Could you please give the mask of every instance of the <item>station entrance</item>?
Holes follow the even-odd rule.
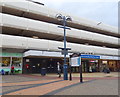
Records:
[[[57,73],[57,62],[59,62],[62,66],[63,64],[63,58],[55,58],[43,57],[41,58],[24,58],[24,62],[22,63],[24,63],[23,68],[23,73],[29,73],[27,74],[32,73],[30,74],[39,73],[42,71],[40,70],[44,68],[45,70],[46,68],[46,72],[49,73]]]

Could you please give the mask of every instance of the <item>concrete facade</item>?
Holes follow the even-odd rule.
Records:
[[[118,33],[118,28],[114,27],[98,22],[89,20],[75,16],[62,12],[57,11],[46,7],[46,6],[38,4],[26,0],[20,1],[22,0],[17,0],[17,2],[14,0],[11,2],[8,0],[1,0],[0,3],[0,7],[2,8],[2,12],[0,14],[0,27],[2,30],[2,34],[0,34],[0,38],[2,42],[0,46],[1,47],[3,51],[14,52],[18,52],[25,53],[25,51],[32,50],[46,51],[55,52],[59,52],[61,51],[57,48],[59,47],[63,47],[63,29],[58,28],[58,26],[62,24],[61,22],[57,20],[56,15],[60,13],[61,14],[66,16],[70,16],[73,20],[71,22],[67,22],[67,27],[68,25],[71,29],[72,30],[67,30],[67,47],[71,48],[70,54],[71,53],[77,53],[79,52],[83,54],[103,55],[108,56],[114,56],[118,58],[119,61],[118,47],[119,49],[120,45],[118,41],[120,37],[120,33]]]

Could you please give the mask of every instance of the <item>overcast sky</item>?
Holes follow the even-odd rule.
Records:
[[[45,6],[55,9],[65,12],[76,15],[77,16],[85,18],[92,20],[99,21],[97,22],[102,22],[109,25],[116,26],[117,28],[118,24],[118,1],[120,0],[34,0],[37,1],[41,2],[45,4]]]

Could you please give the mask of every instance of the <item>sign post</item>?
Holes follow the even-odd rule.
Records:
[[[82,83],[83,82],[82,71],[82,63],[79,67],[80,71],[80,82]],[[80,55],[80,57],[81,57],[81,56]]]
[[[69,80],[72,81],[72,71],[71,62],[71,58],[72,56],[70,54],[69,63],[70,61],[69,65],[69,69],[70,75]]]
[[[79,67],[80,73],[80,82],[82,83],[83,82],[82,71],[81,58],[81,54],[79,53],[80,54],[74,53],[74,54],[70,56],[70,80],[72,80],[72,76],[71,72],[72,74],[71,67]]]
[[[71,63],[71,59],[72,55],[70,55],[69,62],[70,62],[69,67],[69,71],[70,75],[69,76],[69,80],[72,81],[72,70]]]
[[[72,68],[70,64],[70,77],[69,79],[71,82],[72,78]]]
[[[71,50],[71,48],[66,48],[66,45],[64,48],[58,47],[58,48],[62,50],[62,54],[64,54],[64,63],[63,68],[64,80],[68,80],[68,65],[66,63],[66,55],[68,55],[68,50]]]

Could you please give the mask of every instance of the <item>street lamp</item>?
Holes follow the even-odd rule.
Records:
[[[72,21],[71,17],[69,16],[62,16],[62,14],[57,14],[56,17],[59,21],[62,21],[63,25],[64,26],[58,26],[59,28],[63,28],[64,30],[64,48],[57,47],[62,50],[62,54],[64,54],[64,61],[63,70],[64,76],[64,80],[68,80],[68,70],[67,72],[68,65],[66,63],[66,55],[68,54],[68,50],[72,50],[70,48],[66,48],[66,29],[70,29],[69,30],[71,29],[68,27],[66,27],[66,22],[68,21]]]

